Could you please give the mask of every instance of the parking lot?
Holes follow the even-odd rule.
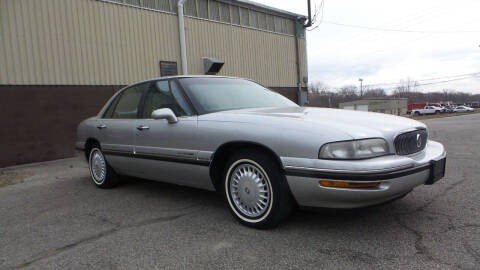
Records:
[[[344,268],[363,269],[367,268],[406,269],[480,269],[480,263],[480,131],[480,113],[471,115],[425,120],[429,128],[431,138],[445,144],[448,154],[446,177],[432,186],[421,186],[402,199],[385,205],[355,210],[306,212],[298,210],[287,223],[273,230],[264,231],[247,228],[234,221],[221,199],[214,193],[142,180],[131,179],[117,188],[109,190],[97,189],[90,181],[86,163],[81,157],[0,170],[0,269],[106,269],[174,269],[183,268],[206,269],[226,268],[231,269],[285,268],[294,269]]]

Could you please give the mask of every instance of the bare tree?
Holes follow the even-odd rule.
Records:
[[[418,82],[414,81],[409,77],[405,80],[400,80],[399,84],[400,85],[396,87],[393,93],[394,96],[397,97],[403,97],[408,98],[410,93],[415,91],[415,89],[418,85]]]
[[[394,90],[392,94],[387,95],[385,89],[380,88],[368,89],[364,91],[364,97],[369,98],[382,98],[386,97],[395,98],[408,98],[408,103],[429,103],[452,102],[456,104],[467,104],[471,102],[476,102],[480,101],[480,94],[475,94],[463,92],[453,89],[444,89],[441,91],[427,91],[430,89],[423,89],[423,92],[419,91],[417,82],[408,78],[406,80],[402,80],[399,86]],[[353,85],[346,85],[337,90],[331,88],[323,82],[318,82],[310,85],[309,90],[309,102],[310,106],[327,107],[338,107],[339,103],[356,100],[360,98],[358,94],[358,88]]]
[[[339,89],[338,94],[344,97],[348,98],[353,97],[357,98],[358,89],[356,86],[352,85],[346,85]]]
[[[320,81],[310,84],[309,88],[309,92],[313,93],[317,93],[328,92],[330,87],[326,84]]]
[[[385,91],[385,89],[381,88],[377,88],[373,89],[369,89],[365,90],[364,91],[363,97],[368,98],[378,98],[387,97],[387,95]]]

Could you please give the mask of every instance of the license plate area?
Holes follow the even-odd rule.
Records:
[[[438,181],[439,180],[444,177],[445,173],[446,161],[446,157],[442,159],[437,161],[431,161],[430,166],[430,174],[429,179],[424,183],[427,185],[431,185]]]

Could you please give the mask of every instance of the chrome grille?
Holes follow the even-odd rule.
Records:
[[[423,150],[426,145],[428,137],[428,133],[426,129],[420,129],[408,132],[399,135],[395,138],[394,143],[395,148],[398,155],[407,155],[416,153]]]

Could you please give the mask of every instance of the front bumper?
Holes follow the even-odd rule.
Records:
[[[344,208],[353,208],[378,204],[395,198],[407,193],[417,186],[424,184],[430,179],[432,161],[438,161],[446,158],[446,153],[442,144],[432,141],[428,141],[426,148],[421,152],[408,156],[393,155],[364,160],[352,161],[327,160],[296,158],[282,158],[289,186],[298,203],[302,206],[313,207]],[[319,184],[319,180],[326,180],[359,183],[375,182],[380,184],[373,188],[344,188],[326,187]]]

